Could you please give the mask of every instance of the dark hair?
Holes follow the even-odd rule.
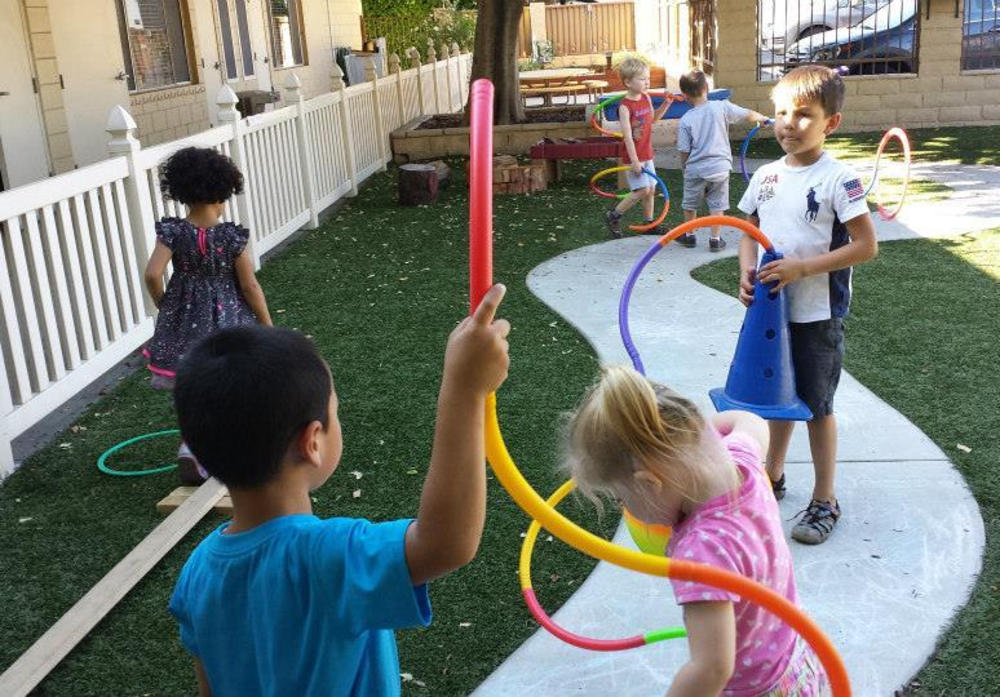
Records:
[[[187,147],[177,151],[166,160],[161,169],[160,190],[166,197],[187,205],[224,202],[233,195],[243,193],[243,175],[228,157],[210,148]]]
[[[268,482],[276,475],[291,443],[308,424],[319,420],[325,430],[328,426],[328,408],[333,382],[326,364],[311,342],[300,333],[289,329],[252,326],[223,330],[207,337],[187,352],[177,372],[173,397],[182,435],[204,469],[231,488],[253,488]]]
[[[845,94],[845,86],[839,70],[819,65],[806,65],[797,67],[785,74],[773,88],[771,94],[772,101],[784,94],[796,102],[819,102],[823,109],[825,116],[831,116],[842,111]]]
[[[704,73],[699,70],[694,70],[681,76],[680,81],[680,88],[683,94],[688,97],[698,97],[707,89],[708,85],[707,79]]]

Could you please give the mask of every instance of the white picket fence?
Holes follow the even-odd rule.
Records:
[[[173,151],[186,146],[213,147],[231,157],[244,174],[244,193],[230,201],[225,216],[252,230],[250,250],[258,267],[262,256],[300,229],[317,227],[319,213],[341,197],[357,195],[357,185],[391,160],[389,132],[421,114],[459,111],[467,100],[471,55],[454,51],[440,59],[400,71],[398,59],[391,57],[389,75],[304,100],[296,76],[288,77],[285,108],[242,119],[235,108],[236,96],[227,85],[218,93],[221,126],[180,140],[143,149],[134,135],[135,122],[121,106],[113,108],[108,123],[110,159],[0,194],[0,441],[0,480],[14,469],[11,441],[151,338],[156,311],[143,288],[143,269],[155,242],[154,222],[164,215],[184,216],[184,209],[160,194],[157,168]]]

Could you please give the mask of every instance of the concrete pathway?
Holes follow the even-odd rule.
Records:
[[[981,565],[985,533],[979,510],[966,485],[945,454],[906,419],[845,372],[836,398],[840,441],[838,487],[844,513],[835,535],[824,545],[812,548],[791,542],[802,605],[835,642],[848,667],[855,695],[889,696],[919,671],[954,612],[965,604]],[[744,309],[736,300],[693,281],[689,270],[719,257],[706,252],[703,235],[694,251],[669,245],[648,265],[636,287],[631,303],[632,331],[650,376],[695,398],[709,411],[708,389],[724,384]],[[672,676],[687,659],[686,641],[672,641],[628,652],[601,654],[574,649],[539,629],[473,693],[477,697],[603,695],[648,697],[664,694]],[[574,250],[538,266],[528,277],[529,288],[589,338],[602,361],[629,363],[617,331],[617,304],[623,281],[653,238],[633,237]],[[554,617],[571,630],[594,637],[621,637],[681,623],[668,582],[601,563]],[[927,165],[914,168],[914,177],[944,180],[957,191],[951,202],[907,206],[896,223],[878,222],[880,239],[957,234],[1000,224],[1000,169]],[[789,493],[780,505],[787,533],[794,515],[806,506],[814,477],[804,428],[798,428],[791,444],[788,468]],[[724,254],[733,254],[738,232],[726,230],[731,245]],[[615,541],[632,546],[624,528],[619,528]],[[516,461],[517,443],[509,444]]]

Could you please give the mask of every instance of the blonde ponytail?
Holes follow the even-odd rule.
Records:
[[[581,493],[596,502],[600,493],[614,494],[634,487],[634,473],[641,469],[650,471],[668,487],[685,498],[700,503],[720,483],[737,485],[736,469],[713,467],[718,458],[707,452],[717,440],[712,433],[707,433],[705,419],[693,402],[670,388],[653,383],[631,368],[624,366],[608,366],[602,370],[601,378],[587,391],[569,422],[566,439],[566,463]]]

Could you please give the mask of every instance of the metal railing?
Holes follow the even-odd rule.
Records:
[[[1000,69],[1000,0],[966,0],[963,14],[961,68],[965,70],[990,70]]]
[[[778,80],[784,73],[798,65],[806,63],[843,67],[852,75],[916,73],[918,63],[920,14],[918,0],[759,0],[758,5],[758,80]]]

